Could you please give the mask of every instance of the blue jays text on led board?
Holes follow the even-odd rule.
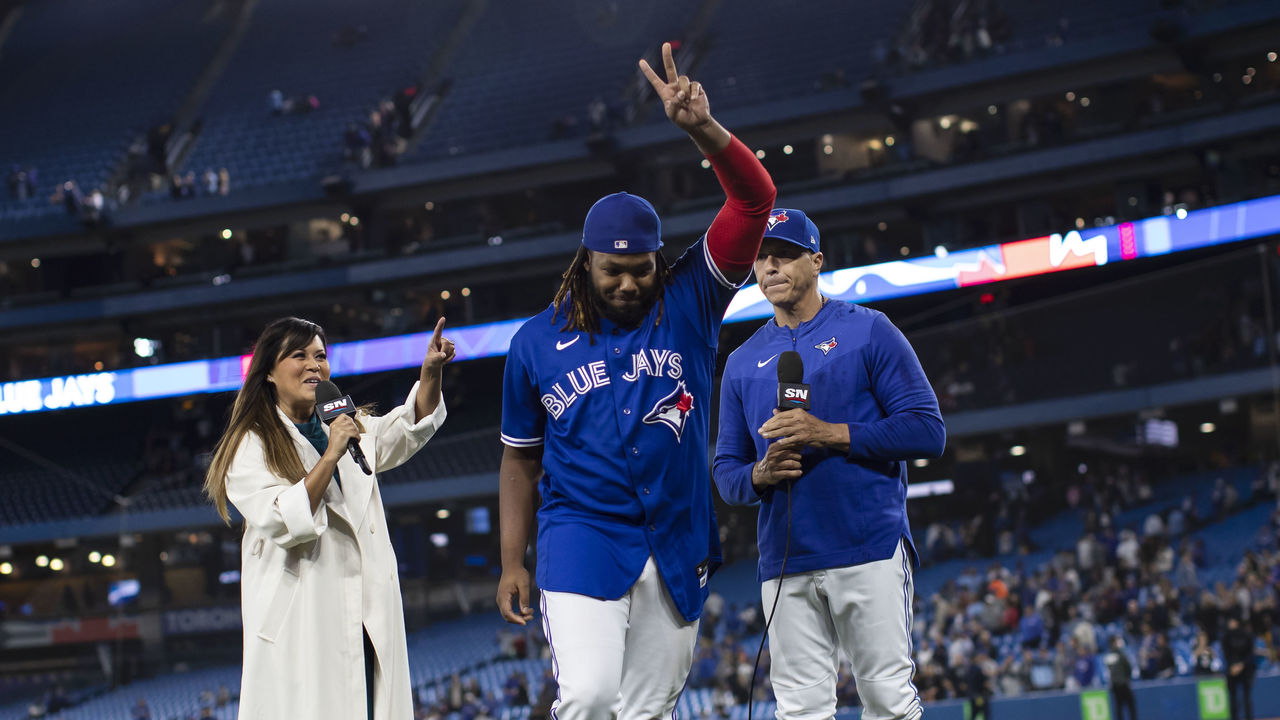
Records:
[[[1280,195],[1171,215],[975,248],[939,256],[920,257],[822,273],[818,282],[825,295],[858,303],[928,293],[1184,251],[1280,233],[1280,199]],[[237,356],[116,371],[0,383],[0,415],[55,410],[238,389],[248,357]],[[422,361],[430,332],[332,344],[329,351],[333,376],[352,375],[415,367]],[[459,361],[504,355],[524,318],[448,330]],[[757,286],[744,287],[731,302],[724,319],[726,323],[765,318],[773,312]]]

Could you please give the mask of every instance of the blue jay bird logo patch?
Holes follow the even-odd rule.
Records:
[[[814,346],[817,349],[821,350],[825,356],[838,345],[837,339],[833,336],[833,337]]]
[[[693,409],[694,397],[688,392],[684,381],[680,381],[672,392],[658,401],[655,405],[643,419],[643,423],[665,425],[674,432],[678,443],[681,439],[689,412]]]
[[[767,221],[767,230],[773,230],[776,225],[786,223],[789,219],[785,211],[780,211],[770,216]]]

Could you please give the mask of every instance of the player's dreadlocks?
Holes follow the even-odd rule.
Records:
[[[583,331],[593,334],[600,332],[599,312],[593,300],[594,290],[587,265],[590,258],[590,250],[580,246],[569,268],[562,275],[562,283],[553,300],[554,312],[553,321],[563,313],[567,322],[561,330],[566,332]],[[668,264],[662,252],[655,252],[655,269],[658,292],[658,311],[654,326],[660,325],[664,308],[664,287],[672,280]]]

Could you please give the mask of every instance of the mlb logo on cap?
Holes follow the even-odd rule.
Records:
[[[815,253],[820,252],[820,236],[815,224],[801,211],[793,209],[775,208],[770,214],[764,234],[766,238],[775,238],[789,242]]]

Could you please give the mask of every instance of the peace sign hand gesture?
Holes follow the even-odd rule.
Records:
[[[715,122],[711,116],[707,97],[699,82],[691,82],[688,76],[679,74],[676,68],[670,43],[664,43],[662,49],[666,80],[661,79],[644,59],[639,60],[639,66],[663,103],[668,118],[678,127],[691,135],[695,135],[707,125]]]

